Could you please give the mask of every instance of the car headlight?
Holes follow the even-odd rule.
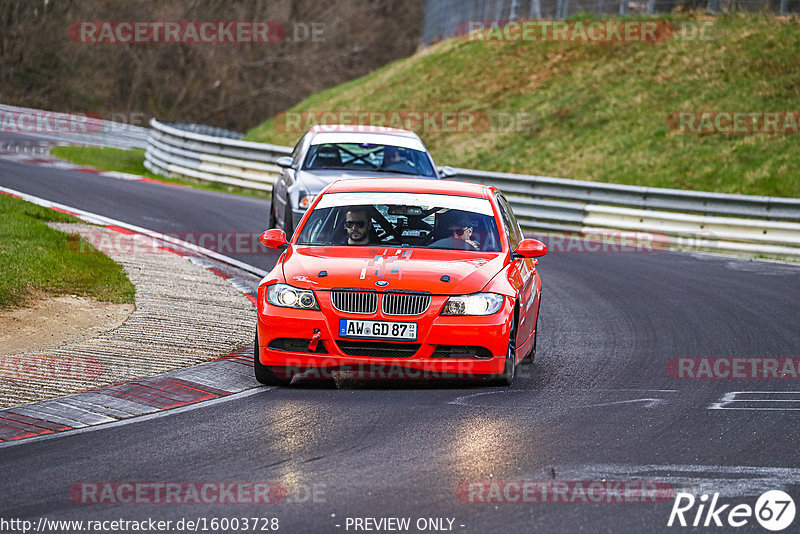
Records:
[[[292,286],[284,284],[275,284],[268,287],[266,293],[266,298],[269,303],[275,306],[300,309],[319,310],[319,307],[312,291],[296,288]]]
[[[505,297],[501,295],[492,293],[478,293],[469,295],[449,297],[440,315],[452,316],[465,315],[490,315],[499,311],[503,304]]]
[[[303,209],[307,209],[313,201],[315,199],[316,195],[301,195],[299,199],[299,207]]]

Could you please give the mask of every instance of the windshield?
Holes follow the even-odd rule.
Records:
[[[412,149],[380,144],[358,143],[328,143],[311,146],[305,159],[303,170],[355,170],[417,175],[428,177],[435,177],[435,172],[428,156],[425,152]]]
[[[402,246],[474,251],[499,252],[501,248],[497,226],[490,201],[486,199],[448,195],[403,193],[332,193],[324,196],[313,210],[298,236],[297,245]]]

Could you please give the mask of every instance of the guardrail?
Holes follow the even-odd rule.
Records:
[[[279,168],[272,163],[279,157],[291,154],[291,148],[222,137],[212,136],[185,130],[151,119],[150,123],[151,127],[145,159],[145,167],[153,173],[165,176],[207,181],[235,186],[263,192],[270,192]]]
[[[104,119],[91,115],[41,110],[10,105],[0,104],[0,122],[4,133],[14,133],[43,138],[58,144],[71,144],[110,147],[123,149],[142,148],[147,147],[148,129],[142,126]]]
[[[601,183],[531,175],[523,175],[456,168],[453,178],[496,186],[505,193],[525,231],[534,233],[549,232],[589,234],[618,230],[623,232],[657,234],[672,238],[669,243],[680,248],[698,248],[776,257],[800,257],[800,199],[726,194]],[[277,158],[291,153],[292,148],[207,135],[165,124],[152,119],[145,164],[151,172],[167,176],[215,182],[260,191],[270,191],[279,169],[274,163]]]

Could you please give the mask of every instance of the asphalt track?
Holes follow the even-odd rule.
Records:
[[[754,505],[758,496],[768,489],[783,489],[800,505],[800,383],[796,380],[676,380],[665,371],[668,360],[678,357],[798,357],[800,353],[800,266],[685,253],[644,253],[552,253],[539,261],[543,289],[538,356],[510,388],[488,388],[458,383],[345,383],[336,388],[302,384],[286,389],[271,388],[139,422],[0,449],[0,518],[82,520],[278,517],[282,532],[357,532],[347,518],[411,517],[411,533],[418,518],[451,518],[456,532],[679,532],[693,529],[666,526],[674,499],[656,503],[474,503],[459,499],[458,486],[471,481],[656,481],[699,495],[720,492],[720,503]],[[0,160],[0,185],[161,232],[259,232],[265,224],[266,201],[190,189],[121,180]],[[81,504],[70,500],[69,489],[75,482],[275,481],[289,488],[289,499],[279,504]],[[232,255],[263,269],[274,263],[274,254]],[[753,518],[744,528],[703,528],[692,530],[767,532]],[[799,530],[800,516],[786,532]]]

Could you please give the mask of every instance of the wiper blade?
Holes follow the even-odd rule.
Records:
[[[378,168],[374,169],[371,169],[368,171],[372,172],[393,173],[397,174],[410,175],[418,176],[419,174],[417,173],[397,170],[387,169]]]
[[[352,170],[348,167],[338,166],[321,166],[317,167],[303,169],[308,171],[323,170]]]

